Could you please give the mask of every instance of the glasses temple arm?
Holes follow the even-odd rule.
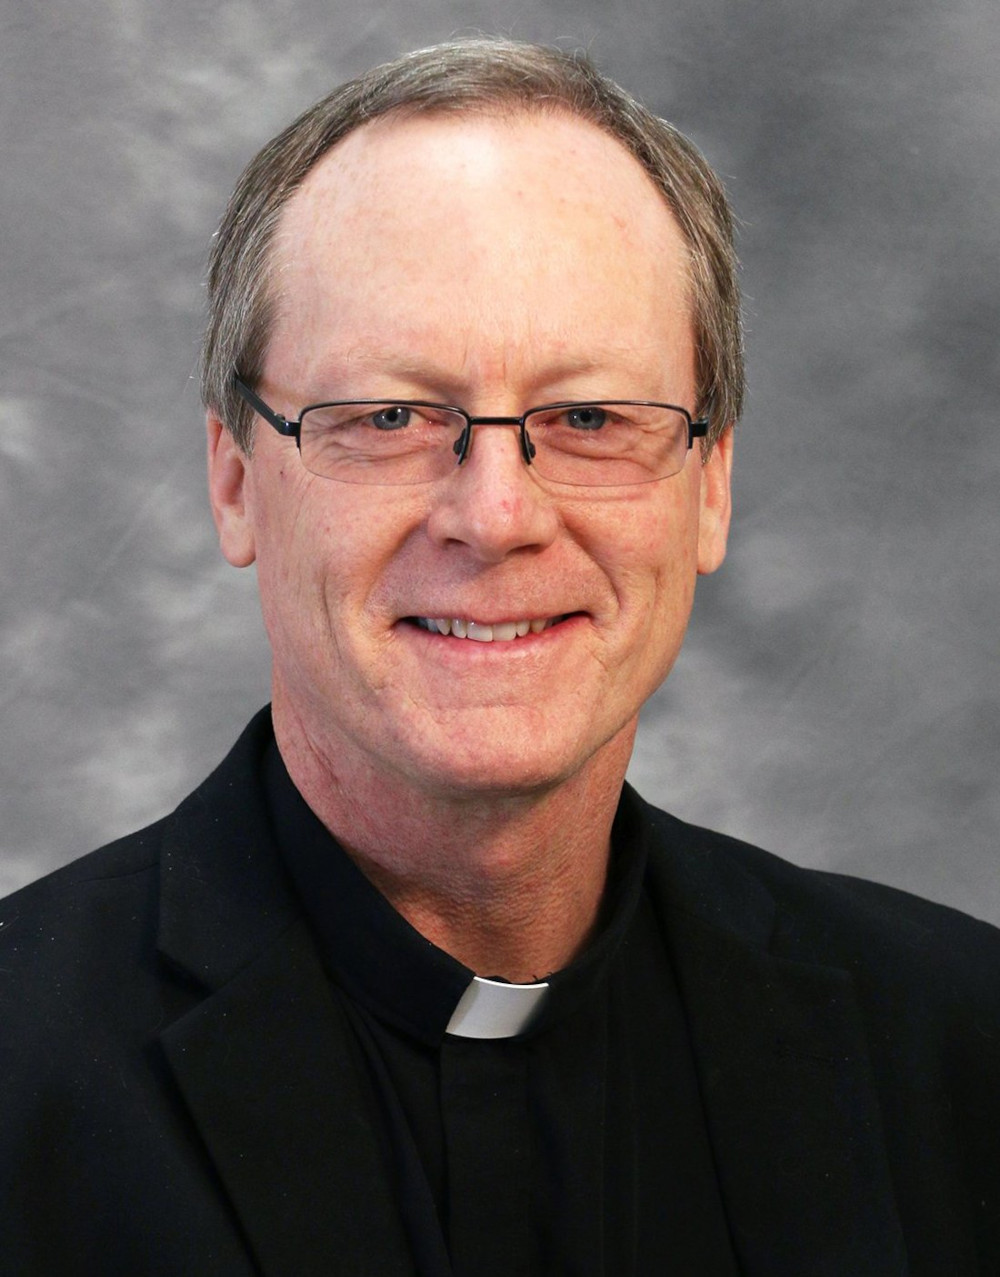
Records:
[[[285,436],[297,437],[301,422],[297,421],[290,421],[280,414],[271,409],[238,375],[233,373],[233,384],[239,395],[278,432]]]

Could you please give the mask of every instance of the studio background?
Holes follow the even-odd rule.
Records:
[[[261,143],[334,84],[410,47],[483,31],[588,48],[602,68],[693,137],[723,176],[740,217],[751,393],[736,445],[735,516],[727,565],[701,584],[686,648],[669,682],[646,710],[630,778],[647,797],[683,817],[751,839],[797,862],[880,878],[999,922],[998,833],[998,368],[1000,136],[1000,17],[994,0],[592,0],[240,3],[134,0],[0,0],[0,469],[2,819],[0,823],[0,894],[169,810],[221,757],[268,692],[268,660],[251,573],[231,570],[218,553],[205,495],[202,418],[195,379],[207,242],[238,172]]]

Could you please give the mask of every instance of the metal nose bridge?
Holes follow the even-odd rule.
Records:
[[[457,464],[461,465],[466,459],[470,451],[473,426],[511,426],[519,428],[519,440],[521,455],[527,465],[531,465],[537,449],[526,432],[525,416],[518,417],[502,416],[470,416],[466,414],[466,427],[453,447],[457,457]]]

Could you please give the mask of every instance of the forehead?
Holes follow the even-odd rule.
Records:
[[[382,119],[355,131],[323,157],[285,208],[276,236],[273,263],[277,312],[268,364],[293,362],[297,379],[317,374],[325,356],[360,367],[392,350],[429,351],[444,364],[461,365],[483,377],[486,364],[526,362],[539,353],[583,363],[599,357],[606,364],[655,358],[668,346],[690,344],[689,274],[686,244],[665,200],[646,172],[621,144],[588,122],[558,111],[503,115],[440,115]]]

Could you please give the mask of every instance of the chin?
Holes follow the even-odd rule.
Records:
[[[457,764],[440,760],[436,765],[432,764],[420,773],[419,786],[429,792],[456,799],[501,798],[507,797],[513,799],[540,795],[558,786],[569,778],[575,769],[545,766],[536,758],[526,767],[524,758],[491,764],[479,763]]]
[[[429,794],[434,793],[452,798],[485,799],[512,798],[539,796],[564,784],[581,771],[605,747],[593,744],[586,749],[581,742],[554,742],[546,749],[536,737],[509,742],[504,746],[479,740],[464,749],[455,747],[429,755],[422,750],[411,761],[410,774],[417,786]]]

